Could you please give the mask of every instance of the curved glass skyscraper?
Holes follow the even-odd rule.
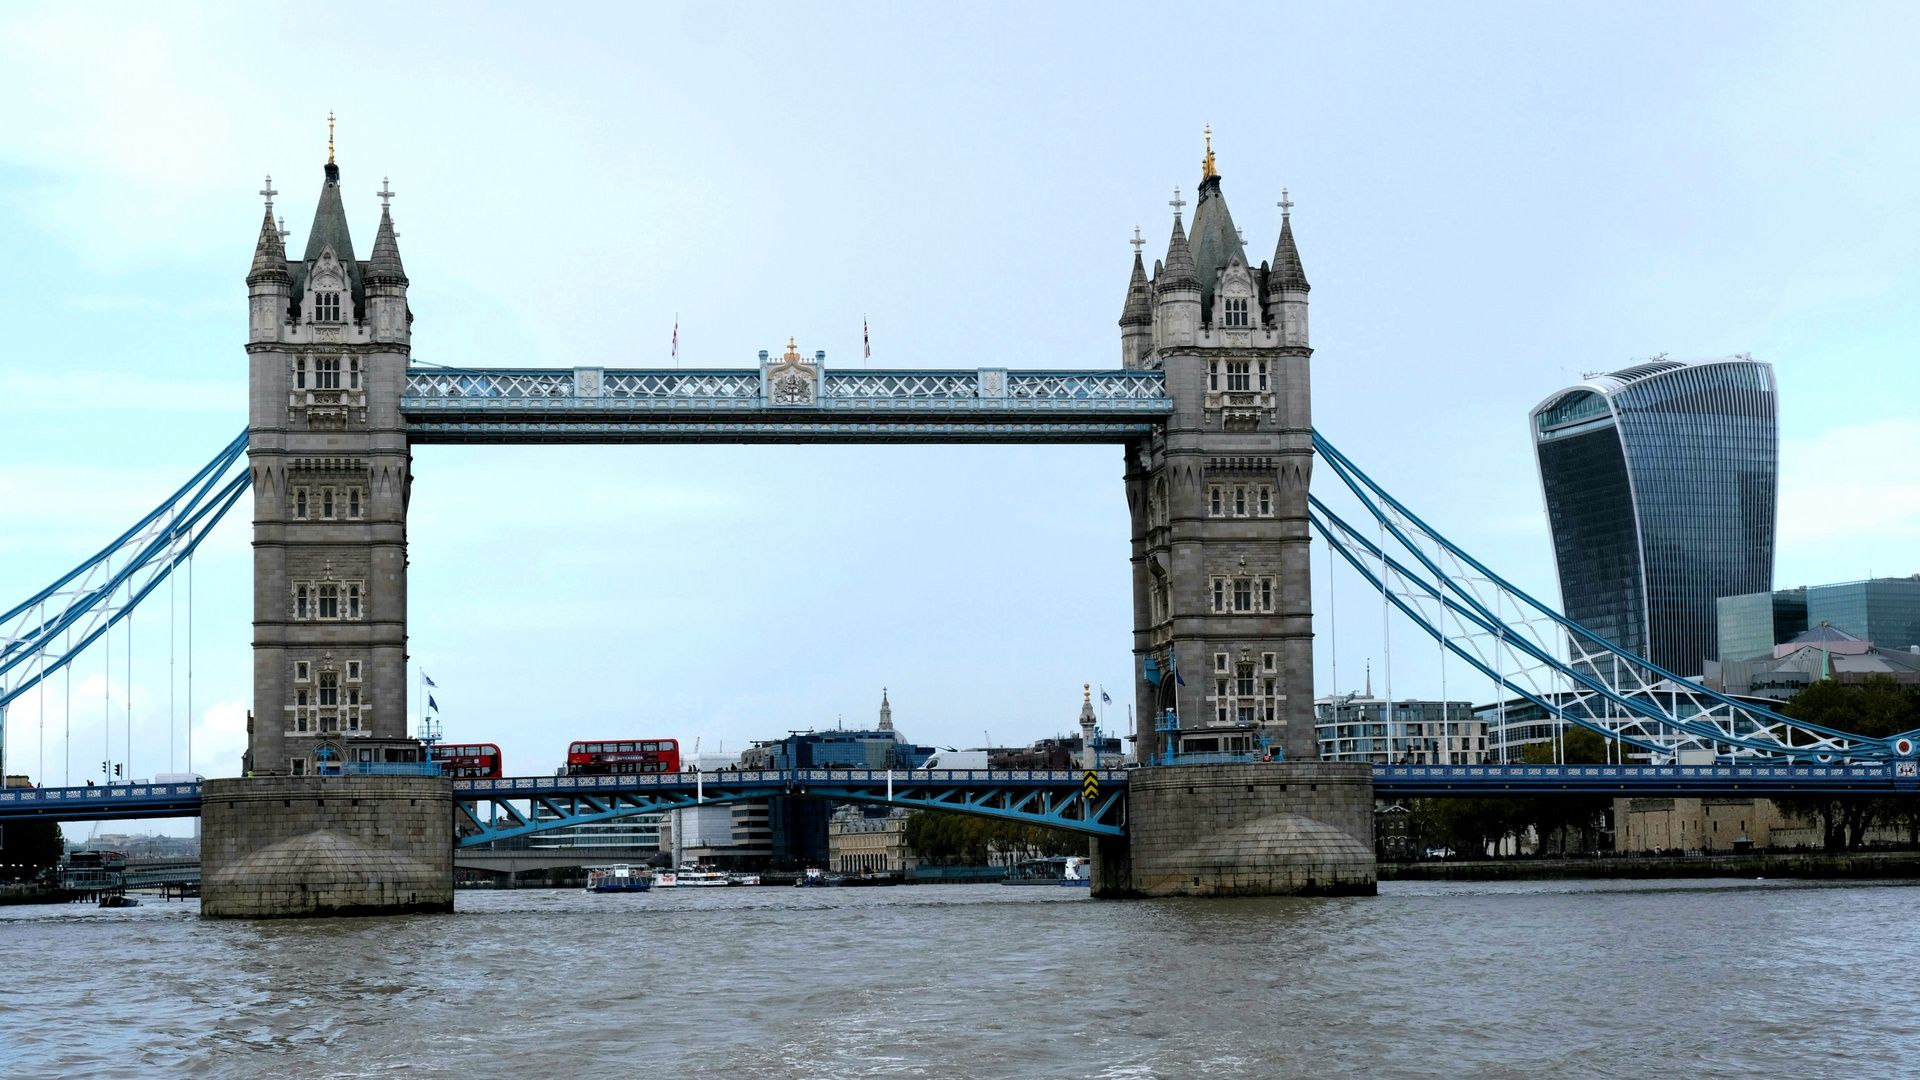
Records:
[[[1650,362],[1598,377],[1549,396],[1530,415],[1566,616],[1678,675],[1697,675],[1717,652],[1716,598],[1772,589],[1778,467],[1776,389],[1771,365],[1740,357],[1714,360]]]

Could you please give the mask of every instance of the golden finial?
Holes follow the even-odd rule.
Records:
[[[789,347],[785,356],[783,359],[790,361],[798,361],[800,358],[797,350],[796,339],[790,335]]]
[[[1205,128],[1206,146],[1206,151],[1203,163],[1203,179],[1218,176],[1215,164],[1215,157],[1210,145],[1210,124]]]
[[[1090,703],[1090,684],[1083,684],[1083,701],[1086,703]]]
[[[330,110],[329,117],[329,155],[328,164],[331,165],[335,164],[334,136],[334,130],[335,120],[334,115]]]

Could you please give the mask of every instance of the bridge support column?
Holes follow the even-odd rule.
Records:
[[[308,776],[208,780],[202,788],[202,915],[210,917],[261,918],[451,912],[453,904],[452,784],[444,778],[407,776]]]
[[[1127,857],[1102,860],[1097,853],[1093,868],[1095,896],[1372,895],[1376,890],[1371,766],[1360,763],[1302,762],[1252,762],[1143,768],[1129,774]]]

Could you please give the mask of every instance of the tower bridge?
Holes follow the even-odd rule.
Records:
[[[1373,891],[1373,796],[1607,791],[1679,794],[1907,790],[1915,780],[1914,738],[1870,739],[1808,725],[1701,687],[1606,641],[1519,590],[1433,529],[1312,428],[1308,293],[1286,193],[1272,258],[1253,262],[1234,225],[1209,148],[1188,230],[1178,191],[1165,255],[1148,268],[1136,245],[1114,364],[1078,369],[843,370],[795,345],[741,369],[471,368],[414,358],[408,287],[385,188],[370,257],[355,257],[339,168],[330,153],[303,256],[292,259],[274,219],[272,183],[248,275],[248,431],[131,531],[0,619],[0,709],[66,665],[152,594],[247,490],[253,491],[253,705],[243,777],[195,784],[13,790],[0,794],[0,819],[204,815],[207,914],[299,914],[324,909],[387,911],[449,907],[452,848],[706,801],[786,795],[917,806],[1022,820],[1087,833],[1094,843],[1096,895]],[[1129,512],[1138,769],[1080,774],[753,774],[453,781],[438,777],[407,725],[407,521],[414,447],[446,443],[1022,443],[1110,443]],[[1505,691],[1609,738],[1623,763],[1602,767],[1387,766],[1321,761],[1315,729],[1309,536],[1316,533],[1424,636]],[[1316,459],[1328,467],[1354,521],[1309,489]]]

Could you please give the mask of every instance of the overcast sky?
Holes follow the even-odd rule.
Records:
[[[1315,412],[1319,430],[1463,545],[1542,595],[1558,596],[1524,415],[1554,389],[1646,357],[1753,354],[1780,376],[1783,484],[1778,586],[1920,571],[1914,338],[1920,289],[1920,77],[1911,7],[1297,5],[958,9],[533,8],[345,4],[144,10],[12,5],[0,17],[0,477],[0,608],[26,596],[128,525],[245,426],[245,282],[268,172],[299,251],[320,185],[330,110],[358,254],[370,250],[381,178],[391,178],[420,360],[459,365],[666,365],[676,319],[683,365],[744,367],[789,340],[855,366],[867,319],[877,366],[1111,367],[1134,226],[1163,254],[1174,186],[1192,192],[1209,123],[1228,202],[1257,258],[1272,251],[1284,185],[1313,293]],[[668,735],[730,749],[795,728],[870,723],[885,685],[907,736],[938,744],[1021,743],[1071,726],[1084,682],[1109,688],[1108,728],[1125,729],[1130,654],[1126,519],[1117,447],[426,447],[417,452],[411,522],[411,654],[435,679],[449,737],[500,742],[515,773],[551,770],[571,737]],[[237,772],[249,686],[249,530],[236,512],[196,566],[195,769],[211,776]],[[102,668],[91,656],[44,707],[30,694],[11,710],[9,770],[63,781],[70,708],[75,783],[101,760]],[[142,610],[135,627],[134,773],[149,775],[185,761],[184,653],[169,704],[166,612]],[[1340,690],[1381,656],[1378,605],[1341,578]],[[1437,693],[1430,653],[1398,628],[1395,693]],[[117,743],[126,680],[117,644],[111,686]],[[1320,692],[1332,690],[1322,618]],[[1491,698],[1456,677],[1450,697]]]

